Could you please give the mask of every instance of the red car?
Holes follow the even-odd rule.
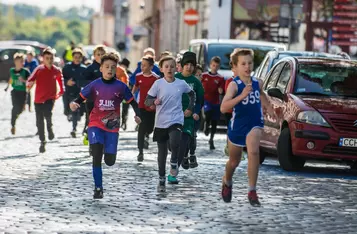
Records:
[[[274,107],[278,119],[273,119],[264,113],[265,123],[264,131],[261,143],[261,162],[264,161],[265,155],[270,154],[277,155],[281,167],[285,170],[292,171],[302,169],[307,159],[339,160],[349,163],[352,167],[356,167],[357,157],[357,62],[342,59],[287,57],[277,63],[267,75],[263,88]]]

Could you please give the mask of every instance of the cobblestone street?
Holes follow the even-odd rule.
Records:
[[[18,119],[16,136],[12,136],[10,132],[11,96],[3,91],[5,84],[0,85],[0,233],[196,233],[356,233],[357,227],[357,174],[348,170],[346,166],[330,164],[308,164],[302,173],[289,173],[282,171],[275,159],[268,159],[261,167],[258,189],[262,207],[256,208],[250,206],[247,197],[247,160],[242,162],[234,177],[234,187],[232,203],[226,204],[220,198],[221,180],[227,158],[223,153],[225,142],[225,134],[216,135],[216,150],[210,151],[207,143],[209,138],[199,133],[197,153],[199,168],[187,170],[181,169],[179,175],[180,185],[167,185],[167,193],[158,195],[156,188],[158,180],[156,156],[158,147],[151,141],[149,150],[145,151],[145,159],[143,163],[137,163],[136,134],[131,111],[128,131],[120,131],[119,149],[116,164],[112,167],[103,166],[104,199],[92,200],[93,181],[88,146],[82,145],[82,138],[70,138],[71,125],[63,114],[62,100],[56,101],[53,119],[56,138],[47,144],[47,151],[43,154],[38,154],[39,140],[36,135],[35,113],[24,112]],[[83,118],[78,129],[82,130]]]

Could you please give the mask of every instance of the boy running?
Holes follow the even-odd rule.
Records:
[[[138,145],[139,153],[136,159],[141,163],[144,159],[144,155],[143,153],[145,138],[146,135],[150,135],[153,131],[155,120],[155,109],[145,106],[145,102],[148,92],[156,80],[160,78],[159,76],[152,72],[154,64],[154,60],[151,56],[146,56],[142,58],[141,64],[141,68],[142,72],[136,75],[136,82],[134,87],[132,90],[133,95],[139,88],[140,92],[140,96],[139,105],[141,116],[142,122],[139,126],[138,133]]]
[[[70,134],[74,138],[76,137],[77,125],[80,118],[80,110],[75,110],[77,111],[72,112],[69,107],[70,100],[75,99],[79,94],[81,90],[81,85],[84,81],[83,73],[87,68],[82,64],[83,58],[83,53],[81,49],[76,48],[72,51],[72,55],[73,61],[68,63],[64,66],[62,71],[64,80],[65,88],[65,93],[64,98],[68,99],[65,103],[69,106],[65,106],[65,109],[69,109],[68,118],[69,121],[72,121],[72,130]]]
[[[261,206],[257,195],[256,188],[257,181],[260,162],[259,155],[259,146],[264,124],[264,120],[262,112],[262,105],[266,108],[269,113],[275,116],[274,111],[262,89],[262,84],[255,78],[250,76],[253,66],[254,51],[247,49],[235,49],[231,55],[232,70],[238,75],[229,85],[221,106],[222,113],[228,113],[233,107],[233,116],[229,125],[228,134],[229,159],[226,164],[225,174],[222,183],[222,197],[225,202],[230,202],[232,198],[232,179],[235,169],[240,163],[243,147],[247,147],[248,157],[248,175],[249,185],[248,200],[252,206]]]
[[[53,140],[55,136],[54,135],[52,127],[52,110],[56,99],[63,95],[64,91],[62,80],[62,75],[61,70],[57,67],[53,65],[54,57],[54,53],[52,48],[48,46],[43,52],[43,64],[37,67],[28,80],[27,85],[30,90],[36,80],[35,101],[36,123],[38,131],[41,144],[39,149],[40,153],[44,153],[46,141],[45,140],[45,132],[44,119],[46,119],[48,135],[48,140]],[[57,82],[60,89],[60,93],[57,93]]]
[[[184,121],[184,116],[191,116],[195,101],[195,93],[186,82],[183,81],[174,77],[176,66],[174,57],[166,56],[160,60],[159,65],[165,77],[156,81],[148,92],[145,104],[148,107],[154,108],[156,105],[156,115],[154,135],[153,140],[157,142],[158,146],[158,159],[159,177],[158,192],[165,192],[166,161],[168,152],[168,140],[171,148],[171,168],[170,173],[168,176],[168,182],[172,181],[177,183],[176,177],[178,174],[178,158],[182,129]],[[188,94],[188,98],[189,100],[185,112],[183,112],[182,99],[184,93]]]
[[[183,130],[180,147],[179,160],[179,164],[185,169],[198,167],[197,159],[195,155],[191,155],[188,159],[188,154],[190,145],[190,141],[194,141],[195,133],[194,121],[199,121],[199,114],[201,109],[201,105],[203,98],[204,93],[202,85],[200,81],[193,75],[196,64],[196,54],[192,52],[185,52],[181,60],[181,65],[183,69],[181,73],[176,73],[175,78],[186,81],[185,82],[192,88],[196,95],[196,101],[193,115],[185,115]],[[189,102],[188,96],[185,93],[182,98],[182,103],[183,109],[187,109]]]
[[[15,53],[14,56],[14,61],[15,67],[11,68],[10,71],[10,77],[9,84],[11,84],[13,89],[11,92],[12,101],[13,109],[12,107],[11,120],[11,131],[12,135],[15,135],[16,129],[15,127],[16,121],[19,116],[23,111],[26,103],[26,94],[27,96],[26,87],[26,81],[30,75],[30,73],[27,69],[23,68],[24,60],[24,54],[19,53]]]
[[[101,58],[105,53],[105,46],[103,45],[97,45],[94,50],[93,52],[94,58],[93,63],[88,66],[84,73],[84,78],[87,82],[86,83],[88,84],[93,81],[100,77],[102,77],[102,74],[100,70]],[[87,130],[89,121],[89,117],[92,110],[94,106],[94,102],[90,99],[89,99],[85,101],[86,113],[86,120],[83,132],[84,137],[83,141],[84,145],[88,145],[88,139]]]
[[[116,69],[119,59],[115,53],[104,54],[101,60],[100,70],[104,76],[97,79],[89,84],[80,92],[80,96],[70,104],[72,111],[76,111],[84,100],[91,98],[95,104],[90,116],[88,127],[88,134],[91,151],[91,155],[93,156],[93,164],[92,169],[95,187],[93,198],[95,199],[99,199],[103,198],[102,171],[101,163],[102,163],[103,153],[105,163],[109,166],[113,166],[116,160],[118,138],[119,134],[118,134],[120,123],[120,107],[123,100],[125,100],[132,105],[136,115],[134,120],[139,124],[140,122],[138,106],[133,97],[127,85],[115,78]]]
[[[206,72],[202,74],[202,79],[201,81],[204,88],[204,113],[205,115],[204,132],[207,137],[211,133],[209,143],[210,150],[215,150],[214,141],[214,136],[216,132],[217,128],[217,124],[219,120],[221,115],[220,110],[220,96],[223,92],[225,82],[223,77],[217,73],[220,67],[220,63],[221,59],[217,55],[211,59],[210,64],[210,72]]]

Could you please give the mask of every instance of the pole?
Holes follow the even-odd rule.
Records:
[[[291,47],[292,37],[292,28],[293,12],[293,0],[289,0],[289,22],[288,29],[289,27],[288,43],[288,49],[289,51]]]
[[[313,30],[311,21],[312,9],[313,5],[311,0],[305,0],[305,3],[307,7],[306,24],[305,44],[305,50],[308,51],[312,51],[313,47],[312,45],[313,41]]]

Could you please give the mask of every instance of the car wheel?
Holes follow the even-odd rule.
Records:
[[[292,154],[291,137],[290,133],[289,128],[284,128],[281,133],[278,140],[277,152],[278,156],[279,163],[282,168],[287,171],[295,171],[299,170],[303,168],[306,160],[302,158],[296,157]]]

